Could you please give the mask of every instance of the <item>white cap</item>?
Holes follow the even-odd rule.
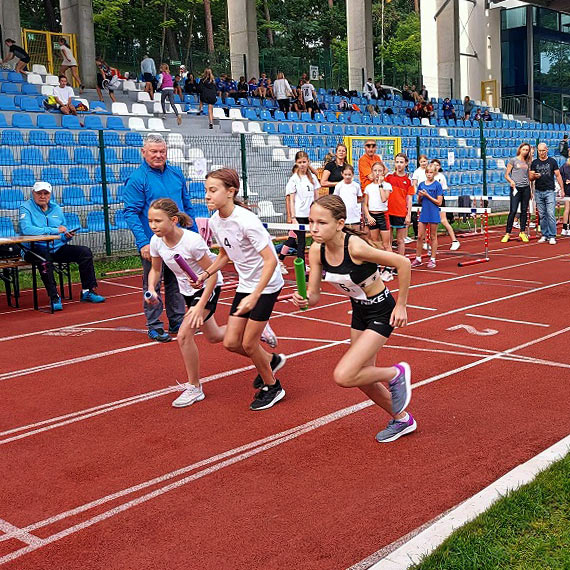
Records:
[[[34,192],[46,191],[50,193],[52,193],[52,185],[48,182],[43,181],[39,181],[34,184],[33,189]]]

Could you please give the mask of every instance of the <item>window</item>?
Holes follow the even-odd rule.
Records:
[[[543,28],[558,31],[559,29],[559,14],[554,11],[542,8],[538,8],[538,19],[537,26]]]
[[[520,7],[516,8],[507,10],[502,10],[501,14],[502,24],[502,29],[504,30],[526,26],[526,7]]]

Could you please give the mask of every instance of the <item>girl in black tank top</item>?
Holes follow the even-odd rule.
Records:
[[[378,351],[385,343],[394,327],[403,327],[407,322],[406,305],[411,273],[410,262],[406,257],[377,249],[353,232],[345,230],[346,209],[342,200],[336,195],[319,198],[310,208],[310,229],[313,242],[309,250],[310,273],[307,300],[296,293],[292,299],[298,307],[314,306],[319,302],[322,281],[327,282],[350,298],[352,307],[351,340],[350,348],[337,364],[333,372],[334,381],[341,387],[357,387],[392,417],[387,426],[376,435],[377,442],[387,443],[414,431],[417,427],[413,416],[405,411],[411,397],[411,368],[406,362],[384,367],[375,366]],[[378,264],[398,268],[399,292],[397,303],[380,278]]]

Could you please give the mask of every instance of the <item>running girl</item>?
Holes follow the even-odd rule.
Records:
[[[347,211],[347,218],[345,222],[346,226],[351,229],[357,231],[360,229],[360,225],[362,213],[361,201],[363,200],[360,185],[353,180],[354,174],[354,169],[351,164],[346,164],[342,170],[343,181],[340,182],[335,186],[334,195],[339,196],[344,203]]]
[[[346,208],[338,196],[323,196],[312,205],[310,215],[310,229],[313,242],[309,251],[309,260],[315,270],[310,273],[307,300],[296,293],[293,298],[295,304],[301,308],[318,304],[322,279],[331,283],[341,292],[350,297],[352,306],[351,345],[334,370],[334,380],[341,387],[357,387],[392,417],[386,428],[376,435],[376,441],[383,443],[390,442],[415,430],[417,426],[413,416],[405,411],[411,397],[411,371],[409,365],[403,362],[389,367],[376,367],[375,363],[378,351],[386,342],[394,327],[406,326],[407,320],[406,305],[410,280],[410,261],[403,256],[377,249],[353,232],[345,227]],[[400,278],[397,303],[379,277],[377,265],[387,265],[397,267]]]
[[[387,218],[388,204],[388,200],[392,187],[389,183],[384,181],[384,169],[380,163],[375,163],[372,168],[373,181],[365,188],[363,209],[370,228],[370,237],[372,241],[379,245],[386,251],[391,251],[391,239],[389,225]]]
[[[457,238],[452,226],[447,218],[447,213],[442,211],[440,213],[440,222],[444,227],[448,233],[452,241],[451,242],[450,250],[454,251],[460,248],[461,245]],[[434,179],[441,184],[444,195],[448,188],[447,179],[441,171],[441,163],[439,159],[432,159],[431,162],[436,168],[436,174]],[[441,207],[445,207],[445,196],[443,196]]]
[[[269,354],[259,344],[260,336],[269,319],[275,303],[284,283],[278,264],[278,260],[270,237],[257,216],[242,206],[236,199],[240,184],[238,173],[234,169],[223,168],[209,173],[206,178],[206,204],[211,211],[216,210],[210,220],[210,226],[220,248],[217,259],[199,275],[199,283],[204,282],[220,270],[231,260],[239,276],[239,281],[231,308],[224,338],[224,347],[230,351],[249,357],[259,373],[254,382],[254,388],[259,390],[250,406],[251,410],[257,411],[272,407],[285,396],[285,392],[273,374],[287,362],[284,354]]]
[[[199,379],[199,355],[195,340],[195,334],[199,328],[210,343],[217,343],[223,340],[225,328],[218,325],[214,316],[223,281],[220,274],[213,274],[205,283],[203,288],[194,288],[189,278],[173,259],[176,254],[182,255],[194,272],[199,273],[211,266],[214,257],[201,235],[184,229],[192,224],[188,215],[180,211],[174,200],[163,198],[153,201],[148,212],[149,225],[154,234],[150,242],[151,268],[148,278],[148,292],[155,298],[157,293],[156,286],[160,281],[163,261],[177,278],[179,289],[185,300],[188,309],[177,335],[178,344],[185,364],[188,380],[188,385],[181,395],[171,404],[175,407],[186,407],[205,398]],[[152,303],[153,299],[146,301]]]
[[[421,212],[419,218],[419,231],[417,243],[416,258],[412,263],[412,267],[419,267],[422,263],[422,247],[426,237],[427,226],[430,226],[431,246],[431,257],[426,267],[432,269],[436,267],[436,257],[438,244],[437,237],[437,229],[440,222],[440,209],[443,198],[443,190],[441,184],[434,179],[438,168],[431,164],[426,167],[426,182],[421,182],[418,186],[418,202],[421,207]]]

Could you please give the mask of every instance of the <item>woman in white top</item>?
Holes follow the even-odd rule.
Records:
[[[285,392],[273,374],[285,364],[286,355],[270,354],[260,346],[259,339],[267,323],[284,283],[278,264],[277,256],[269,235],[256,215],[241,205],[235,197],[239,190],[240,181],[236,170],[223,168],[209,173],[206,178],[206,202],[209,209],[215,212],[210,219],[210,226],[220,249],[216,260],[199,275],[199,283],[203,283],[232,260],[238,275],[239,281],[232,304],[224,338],[224,347],[230,351],[250,357],[258,372],[253,384],[258,391],[249,409],[256,411],[270,408],[285,396]]]
[[[292,175],[289,180],[286,187],[286,197],[287,223],[292,224],[308,224],[310,208],[312,204],[318,197],[319,184],[318,179],[311,169],[308,154],[304,151],[298,151],[295,156],[295,164],[292,171]],[[305,230],[296,231],[297,239],[297,256],[305,261],[305,254],[306,234]]]
[[[373,182],[365,187],[363,208],[370,230],[370,237],[373,242],[386,251],[391,251],[391,235],[387,211],[388,211],[388,200],[392,187],[390,183],[384,181],[384,169],[381,163],[377,162],[372,166]],[[381,237],[381,243],[378,241]]]
[[[281,111],[287,114],[290,110],[290,99],[293,95],[291,87],[289,83],[282,72],[278,72],[277,79],[272,86],[274,95]]]
[[[71,50],[67,43],[65,38],[61,37],[58,41],[60,48],[60,53],[62,57],[62,62],[60,68],[59,74],[64,76],[66,72],[69,68],[73,77],[76,80],[80,87],[80,93],[82,93],[84,89],[84,85],[82,83],[78,73],[78,68],[76,59],[75,59]]]
[[[440,212],[441,219],[441,223],[445,228],[449,235],[452,241],[451,243],[450,250],[454,251],[460,248],[460,243],[457,239],[456,235],[447,217],[447,213],[443,211]],[[445,175],[441,171],[441,162],[437,159],[432,159],[431,164],[435,165],[437,172],[434,180],[440,183],[444,192],[448,191],[448,184]],[[444,195],[441,207],[445,207],[445,197]]]
[[[415,189],[417,197],[418,188],[419,184],[426,181],[426,169],[429,163],[429,160],[426,154],[421,154],[418,158],[418,166],[415,170],[413,174],[411,179]],[[411,219],[414,235],[414,239],[417,239],[418,235],[418,213],[413,211],[411,215]]]
[[[342,172],[343,180],[335,186],[334,194],[340,197],[343,201],[345,205],[347,213],[347,217],[344,224],[349,228],[355,231],[360,231],[360,226],[362,214],[361,202],[363,201],[361,186],[353,180],[354,174],[354,169],[351,164],[346,164],[343,168]]]

